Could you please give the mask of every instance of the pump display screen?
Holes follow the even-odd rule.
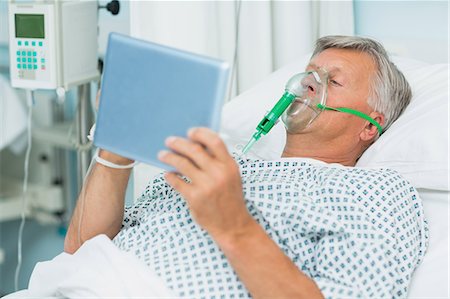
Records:
[[[15,32],[17,38],[45,38],[44,23],[44,15],[40,14],[15,14]]]

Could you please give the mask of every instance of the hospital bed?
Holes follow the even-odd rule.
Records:
[[[448,105],[448,64],[428,64],[420,61],[399,57],[392,58],[410,82],[413,92],[412,102],[405,112],[379,140],[367,150],[358,162],[356,167],[374,167],[395,169],[408,179],[418,190],[423,202],[426,217],[429,223],[430,235],[428,252],[413,277],[408,298],[449,298],[449,211],[450,198],[448,137],[449,133]],[[256,86],[225,105],[222,116],[222,126],[220,132],[230,151],[239,151],[248,141],[261,117],[272,107],[274,102],[282,93],[284,84],[294,74],[303,70],[309,58],[305,56],[270,75]],[[283,126],[280,122],[272,131],[254,146],[249,154],[255,158],[272,159],[280,156],[285,142],[285,135]],[[137,198],[151,179],[160,170],[153,167],[140,164],[134,169],[134,198]]]
[[[394,57],[394,61],[404,73],[413,88],[413,99],[405,112],[379,140],[367,150],[358,162],[357,167],[371,167],[392,168],[398,171],[417,188],[422,199],[426,217],[429,223],[430,235],[428,250],[423,261],[414,274],[412,280],[408,298],[448,298],[449,271],[449,208],[450,198],[448,154],[448,64],[432,65],[409,59]],[[225,105],[222,116],[222,126],[220,132],[230,151],[239,151],[248,140],[260,118],[273,104],[274,99],[278,99],[286,81],[294,74],[303,70],[309,58],[304,57],[272,74],[256,86]],[[117,280],[117,286],[131,283],[138,286],[146,286],[150,269],[136,262],[130,253],[127,259],[120,259],[123,254],[104,237],[103,243],[91,243],[91,247],[95,245],[109,245],[111,250],[106,252],[104,247],[89,251],[89,246],[83,251],[89,259],[83,259],[85,267],[71,273],[74,277],[70,280],[72,291],[85,291],[90,287],[111,293],[111,281]],[[272,131],[253,147],[249,154],[255,158],[270,159],[279,157],[285,142],[285,134],[282,124],[278,124]],[[51,281],[61,276],[61,263],[50,263],[43,265],[35,276],[34,285],[41,289]],[[140,163],[134,170],[134,187],[136,198],[159,170]],[[68,259],[66,253],[54,258],[60,261],[66,259],[71,269],[82,264],[75,259]],[[92,272],[92,264],[96,265],[103,260],[104,267],[110,267],[98,275]],[[26,290],[10,296],[10,298],[26,298],[30,297]],[[76,292],[72,298],[84,297]],[[115,294],[119,291],[127,292],[122,286]],[[105,278],[104,273],[110,273]],[[154,287],[159,290],[160,285]],[[135,287],[129,289],[136,291]],[[54,276],[49,276],[50,271]]]

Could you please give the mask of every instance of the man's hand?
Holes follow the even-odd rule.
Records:
[[[166,145],[176,153],[164,151],[158,155],[161,161],[172,166],[181,174],[187,177],[191,182],[187,182],[174,173],[166,173],[165,177],[169,184],[178,191],[186,199],[193,217],[211,236],[222,250],[238,275],[254,298],[323,298],[315,283],[299,270],[269,237],[259,224],[248,213],[243,197],[241,179],[238,166],[228,153],[224,144],[217,134],[206,128],[198,128],[189,131],[188,136],[189,140],[175,137],[168,138]]]
[[[159,159],[163,162],[174,167],[180,174],[188,178],[190,182],[183,180],[178,174],[170,172],[165,174],[166,181],[186,199],[192,215],[196,222],[204,228],[214,239],[227,238],[244,234],[254,221],[248,212],[243,197],[241,179],[238,166],[228,152],[224,143],[216,133],[206,128],[193,128],[188,133],[188,139],[176,137],[169,137],[166,141],[166,146],[175,152],[162,151],[159,155]]]

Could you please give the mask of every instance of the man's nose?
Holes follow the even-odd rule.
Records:
[[[313,85],[309,84],[308,87],[308,95],[311,96],[315,96],[316,94],[316,87]]]

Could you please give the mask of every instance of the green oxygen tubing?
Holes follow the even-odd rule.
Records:
[[[304,92],[304,87],[301,83],[302,79],[307,75],[312,74],[318,82],[322,82],[317,72],[311,71],[312,72],[300,73],[295,75],[287,82],[284,93],[280,99],[275,105],[263,118],[256,127],[256,131],[243,149],[241,154],[246,154],[249,150],[261,137],[261,135],[266,135],[273,127],[277,122],[280,117],[284,112],[294,101],[296,97],[301,96]]]
[[[243,154],[246,154],[250,148],[254,145],[254,143],[260,139],[261,135],[266,135],[272,128],[277,122],[279,118],[295,99],[297,96],[289,91],[285,91],[285,92],[280,99],[272,109],[265,115],[256,128],[256,132],[253,134],[251,138],[242,151]]]

